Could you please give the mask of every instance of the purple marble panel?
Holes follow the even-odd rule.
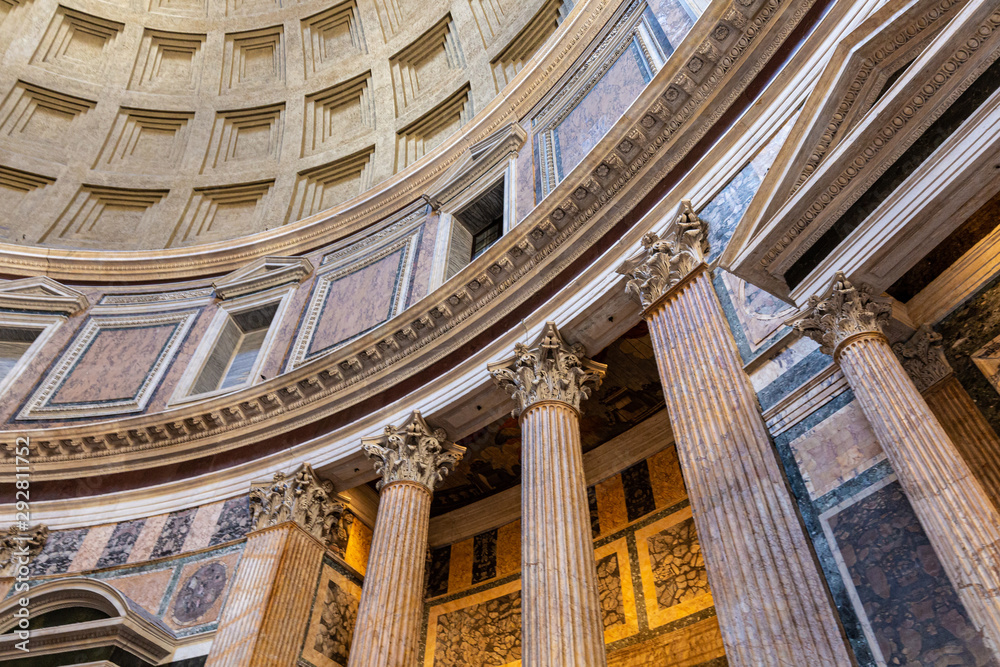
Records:
[[[193,522],[197,508],[170,513],[151,554],[152,559],[175,555],[181,552],[185,540]]]
[[[130,552],[140,534],[145,523],[145,518],[121,523],[116,526],[96,565],[99,569],[126,563]]]
[[[30,565],[30,571],[32,575],[60,574],[67,571],[76,554],[79,550],[89,530],[85,528],[60,531],[50,533],[41,553],[33,559]]]

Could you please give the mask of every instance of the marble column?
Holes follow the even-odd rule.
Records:
[[[522,437],[522,663],[527,667],[589,667],[606,665],[603,622],[600,604],[579,429],[580,404],[600,382],[607,368],[586,358],[583,346],[566,344],[554,322],[548,322],[532,347],[516,344],[513,358],[488,365],[495,382],[510,393],[515,402],[514,416],[520,418]]]
[[[808,310],[794,327],[820,343],[823,351],[834,356],[871,425],[923,527],[976,628],[981,631],[988,646],[1000,657],[1000,515],[954,444],[898,360],[882,330],[892,311],[888,303],[872,296],[868,287],[853,285],[842,273],[838,273],[827,295],[810,297]]]
[[[387,426],[381,437],[363,440],[364,452],[373,459],[379,475],[380,503],[347,667],[415,667],[418,663],[421,618],[424,595],[424,575],[432,494],[435,487],[463,456],[464,448],[447,441],[443,429],[431,430],[418,411],[414,411],[401,427]]]
[[[259,665],[292,665],[298,658],[299,642],[289,642],[288,637],[300,637],[305,633],[312,607],[314,589],[324,553],[334,536],[336,525],[346,506],[334,492],[332,482],[318,478],[308,464],[303,464],[292,477],[279,472],[270,481],[254,483],[251,487],[250,498],[252,525],[207,662],[205,667],[255,667]]]
[[[956,377],[942,350],[941,336],[924,324],[908,341],[894,344],[893,349],[905,369],[952,441],[996,507],[1000,509],[1000,439]]]
[[[706,226],[685,201],[664,238],[647,233],[640,253],[626,261],[618,271],[627,277],[626,289],[640,301],[649,327],[685,480],[729,663],[734,666],[839,665],[852,664],[832,603],[786,483],[752,389],[716,295],[705,259],[708,251]]]

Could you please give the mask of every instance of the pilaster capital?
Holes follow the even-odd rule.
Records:
[[[40,554],[47,540],[50,531],[47,526],[40,524],[23,530],[17,525],[12,525],[8,530],[0,531],[0,576],[14,576],[17,570],[17,566],[21,564],[19,558],[26,558],[32,560]]]
[[[541,401],[556,401],[567,403],[579,412],[581,401],[588,398],[591,392],[599,387],[606,371],[606,365],[595,362],[585,357],[586,350],[580,343],[570,345],[566,343],[554,322],[547,322],[540,336],[531,347],[516,342],[514,356],[504,361],[488,364],[488,369],[495,383],[508,392],[517,405],[512,413],[516,418],[531,405]]]
[[[432,492],[437,484],[448,474],[463,457],[465,448],[447,440],[447,433],[442,429],[431,429],[416,409],[402,426],[387,425],[381,437],[363,439],[362,446],[367,456],[373,460],[376,472],[382,476],[377,485],[379,489],[392,482],[405,481],[418,483]]]
[[[813,296],[809,298],[807,311],[793,323],[794,329],[818,342],[825,354],[834,354],[844,341],[859,334],[870,333],[882,334],[884,325],[888,320],[891,313],[891,305],[884,300],[871,295],[871,289],[864,285],[854,286],[842,272],[838,272],[826,296]]]
[[[635,296],[644,309],[648,308],[704,261],[709,251],[707,223],[699,219],[689,200],[683,200],[672,224],[662,238],[652,231],[642,238],[643,251],[626,260],[616,272],[627,277],[626,292]]]
[[[346,507],[346,501],[334,492],[332,482],[319,478],[308,463],[304,463],[291,475],[278,471],[271,481],[252,482],[249,499],[252,518],[251,530],[256,531],[287,521],[293,521],[326,546],[335,538],[335,527]]]
[[[928,325],[924,323],[908,341],[896,343],[891,346],[920,393],[952,374],[953,370],[947,360],[943,351],[941,335],[933,331]]]

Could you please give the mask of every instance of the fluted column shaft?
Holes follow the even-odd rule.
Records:
[[[729,662],[735,666],[793,665],[826,666],[852,664],[832,605],[778,463],[749,380],[744,371],[706,268],[703,263],[645,310],[677,446]]]
[[[263,665],[293,665],[298,657],[299,643],[288,638],[302,636],[308,623],[317,574],[323,557],[324,546],[293,522],[286,522],[269,528],[251,533],[248,537],[206,666],[211,667],[257,667]]]
[[[432,493],[424,486],[414,482],[401,481],[388,484],[381,491],[379,507],[357,619],[348,667],[409,667],[417,665],[423,596],[424,574]]]
[[[881,333],[863,333],[846,339],[837,348],[836,355],[846,379],[854,392],[930,540],[975,626],[983,632],[985,640],[996,654],[1000,648],[1000,516],[981,485],[919,393]]]
[[[529,406],[521,415],[522,441],[522,660],[525,667],[588,667],[606,664],[603,628],[583,466],[578,412],[568,404],[556,401],[542,401]]]
[[[1000,509],[1000,439],[955,376],[950,375],[923,392],[923,396],[946,432],[980,482],[996,508]]]

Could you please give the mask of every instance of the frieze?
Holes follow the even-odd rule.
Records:
[[[657,165],[656,173],[634,184],[624,205],[634,205],[650,192],[660,176],[668,172],[697,143],[710,126],[740,94],[810,7],[806,2],[792,5],[789,15],[767,44],[761,46],[762,57],[743,68],[739,84],[715,102],[709,112],[697,116],[701,122],[693,132],[679,132],[714,92],[720,82],[785,3],[775,0],[754,3],[752,8],[741,7],[723,20],[734,27],[736,14],[745,18],[742,28],[729,37],[733,41],[700,87],[674,104],[665,94],[655,98],[641,118],[654,117],[657,123],[643,134],[650,138],[627,163],[605,158],[610,170],[601,188],[578,205],[571,205],[569,194],[574,188],[565,182],[531,215],[553,220],[558,233],[539,244],[529,242],[524,223],[506,236],[487,255],[503,254],[508,262],[478,297],[452,310],[447,304],[448,285],[405,313],[405,324],[393,321],[326,358],[268,382],[191,408],[185,413],[178,409],[170,417],[121,419],[110,429],[96,425],[35,431],[31,439],[32,454],[40,462],[99,457],[184,444],[229,433],[294,410],[297,416],[288,422],[305,423],[301,408],[361,383],[370,384],[370,378],[408,356],[424,349],[438,338],[458,326],[517,283],[616,197],[668,142],[678,138],[677,151]],[[375,341],[392,337],[404,326],[412,326],[418,337],[375,362],[362,352]],[[492,319],[500,318],[515,307],[507,303],[491,310]],[[5,456],[13,456],[13,438],[0,444]],[[551,213],[557,209],[577,211],[558,220]],[[608,230],[615,221],[602,221],[592,234]],[[444,356],[445,350],[435,350],[427,356],[427,363]],[[466,280],[471,270],[461,272],[455,280]],[[133,437],[132,433],[149,436],[149,443]],[[566,267],[573,258],[563,258],[557,268]],[[210,445],[203,453],[220,450],[221,446]],[[263,397],[276,396],[277,400],[268,404]],[[587,21],[598,19],[596,11]]]

